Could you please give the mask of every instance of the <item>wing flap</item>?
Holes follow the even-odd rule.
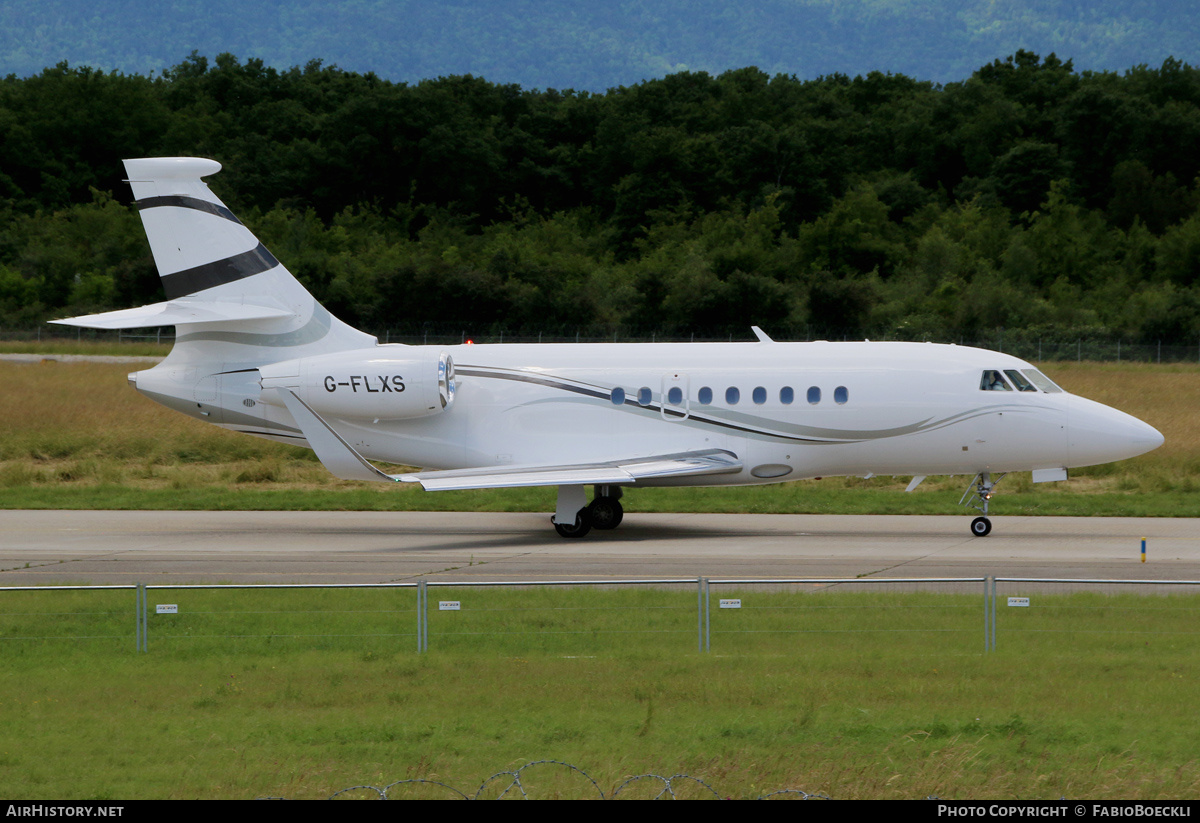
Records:
[[[544,467],[534,466],[495,466],[478,469],[454,471],[438,471],[399,475],[397,479],[403,482],[416,482],[429,491],[562,485],[625,484],[636,482],[632,475],[615,466],[575,466]]]
[[[651,456],[599,463],[552,466],[495,466],[458,470],[423,472],[395,476],[401,482],[416,482],[429,491],[536,486],[605,484],[635,484],[640,481],[663,478],[733,473],[741,470],[742,464],[732,453],[722,450],[710,450]]]

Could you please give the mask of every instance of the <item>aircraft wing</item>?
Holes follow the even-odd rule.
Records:
[[[502,465],[466,469],[389,475],[376,468],[290,389],[274,389],[281,398],[320,460],[333,474],[344,479],[419,483],[426,491],[541,486],[612,484],[629,484],[662,478],[737,473],[743,465],[733,453],[718,448],[592,463],[557,465]]]
[[[732,453],[717,449],[642,457],[596,463],[559,465],[503,465],[459,470],[435,471],[396,475],[396,479],[402,482],[417,482],[428,491],[563,485],[623,484],[662,478],[734,473],[741,470],[742,464]]]

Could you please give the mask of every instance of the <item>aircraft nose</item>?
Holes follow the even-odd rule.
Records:
[[[1159,431],[1135,417],[1099,403],[1072,395],[1069,399],[1068,423],[1069,439],[1068,457],[1070,466],[1075,467],[1093,465],[1127,459],[1149,452],[1163,444],[1165,438]]]

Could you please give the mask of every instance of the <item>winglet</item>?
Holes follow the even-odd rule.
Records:
[[[755,325],[751,329],[761,343],[774,343],[773,339],[768,335],[759,327]]]
[[[399,478],[380,471],[362,456],[316,413],[293,392],[287,389],[277,387],[276,391],[301,430],[304,436],[324,466],[333,474],[341,479],[382,482],[397,482]]]

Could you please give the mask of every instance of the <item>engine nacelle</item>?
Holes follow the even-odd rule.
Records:
[[[453,361],[449,355],[422,348],[398,347],[394,352],[379,348],[351,351],[281,362],[260,367],[263,403],[284,406],[273,389],[290,389],[319,415],[339,418],[392,420],[418,418],[444,412],[452,405],[456,391]]]

